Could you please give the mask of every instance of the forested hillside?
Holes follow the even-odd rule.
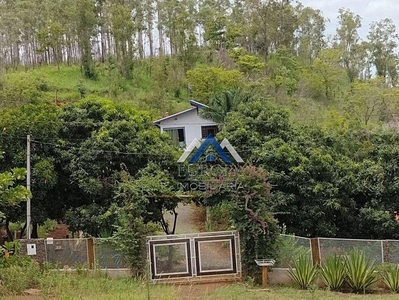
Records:
[[[214,92],[240,87],[263,99],[267,98],[294,111],[298,120],[320,120],[342,116],[362,125],[377,121],[388,122],[397,120],[397,52],[398,36],[393,22],[388,19],[362,26],[370,26],[366,41],[361,40],[358,34],[362,17],[344,8],[338,11],[338,25],[335,36],[325,36],[326,20],[320,11],[286,0],[250,1],[163,0],[151,1],[88,0],[36,1],[0,1],[0,64],[1,80],[0,103],[3,107],[36,101],[40,99],[55,103],[64,103],[81,98],[91,93],[121,101],[164,115],[182,109],[190,97],[206,103]]]
[[[188,98],[210,105],[205,115],[221,124],[220,137],[226,136],[249,165],[266,171],[271,188],[271,197],[265,206],[288,232],[309,236],[328,236],[389,238],[398,237],[399,223],[394,220],[394,211],[399,209],[398,117],[399,113],[398,35],[392,21],[387,19],[371,24],[366,40],[361,40],[358,33],[362,17],[344,8],[338,11],[338,25],[335,36],[325,36],[326,20],[321,12],[289,0],[246,1],[210,0],[6,0],[0,2],[0,151],[0,172],[9,172],[12,168],[26,166],[26,134],[33,136],[32,173],[33,224],[36,228],[48,218],[66,221],[73,230],[93,235],[146,233],[148,222],[159,222],[167,233],[171,229],[162,217],[162,210],[174,210],[179,200],[176,189],[176,160],[181,149],[176,149],[166,135],[161,136],[151,121],[188,107]],[[23,205],[9,200],[0,202],[4,224],[24,221]],[[21,181],[10,177],[3,186],[10,187]],[[227,195],[212,195],[221,201]]]

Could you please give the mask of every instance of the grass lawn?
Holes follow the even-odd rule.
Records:
[[[9,300],[34,300],[45,299],[78,300],[82,299],[89,300],[98,300],[107,299],[112,300],[123,299],[146,300],[144,299],[175,300],[194,300],[198,299],[233,300],[252,300],[259,299],[282,300],[310,300],[315,299],[319,300],[358,299],[372,300],[377,299],[381,299],[390,300],[399,299],[399,295],[386,293],[383,294],[379,293],[363,295],[358,295],[346,293],[335,293],[322,290],[308,291],[303,291],[295,288],[275,286],[271,286],[266,290],[244,284],[218,284],[214,283],[208,284],[176,285],[146,284],[145,282],[129,278],[110,279],[102,276],[98,276],[54,274],[51,276],[44,278],[40,282],[35,293],[28,295],[3,295],[0,299]]]
[[[387,293],[381,294],[373,294],[359,295],[347,293],[342,293],[330,292],[322,290],[316,290],[312,292],[289,287],[270,286],[266,291],[264,290],[253,288],[249,288],[244,285],[237,284],[220,288],[214,291],[208,296],[202,299],[213,299],[218,300],[233,299],[238,300],[242,299],[249,300],[261,299],[276,300],[310,300],[315,299],[319,300],[358,299],[366,300],[383,299],[388,300],[399,299],[399,295]]]

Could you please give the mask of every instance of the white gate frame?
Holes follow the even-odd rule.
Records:
[[[214,232],[187,234],[150,236],[147,237],[147,260],[149,265],[150,279],[152,282],[185,280],[204,280],[217,277],[224,280],[239,280],[241,277],[241,256],[239,235],[238,231],[222,231],[218,232]],[[186,270],[182,271],[166,273],[157,273],[156,247],[167,245],[185,245],[186,266]],[[230,267],[225,269],[202,269],[201,258],[201,244],[211,242],[221,242],[228,243],[231,262]]]

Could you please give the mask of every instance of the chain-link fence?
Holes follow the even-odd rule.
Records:
[[[96,238],[94,241],[94,261],[97,267],[103,269],[115,269],[128,268],[128,264],[126,259],[124,255],[120,251],[116,250],[116,245],[114,240],[110,238],[106,239],[100,238]]]
[[[35,254],[29,253],[37,262],[46,262],[58,268],[88,268],[111,269],[123,269],[128,268],[128,264],[123,254],[119,251],[118,251],[114,239],[88,238],[81,238],[77,239],[41,239],[21,240],[22,248],[22,254],[29,255],[27,248],[34,246],[35,250]]]
[[[51,264],[59,268],[78,267],[85,267],[89,266],[88,245],[87,239],[57,239],[55,240],[51,240],[45,241],[46,261]]]
[[[378,240],[356,239],[321,238],[307,238],[290,235],[285,235],[281,234],[277,246],[278,248],[277,267],[288,267],[292,266],[295,259],[301,254],[306,254],[311,255],[313,262],[324,262],[328,256],[335,255],[349,255],[351,250],[355,250],[364,251],[368,260],[374,261],[378,264],[385,263],[390,263],[399,264],[399,240]]]
[[[188,235],[151,237],[154,258],[153,267],[153,274],[181,273],[187,276],[230,271],[236,269],[240,259],[240,253],[234,248],[239,247],[238,238],[232,239],[215,237],[224,233],[205,233]],[[47,262],[59,268],[80,268],[84,267],[104,269],[123,269],[128,268],[127,260],[117,248],[114,239],[84,238],[78,239],[41,239],[21,240],[22,248],[22,254],[27,254],[27,247],[35,246],[36,254],[31,256],[39,262]],[[329,255],[349,255],[351,250],[360,250],[365,252],[367,259],[380,263],[390,263],[399,264],[399,240],[372,240],[325,238],[308,238],[282,234],[278,240],[277,247],[276,267],[287,268],[292,266],[296,258],[301,254],[309,255],[316,262],[323,262]],[[164,240],[174,241],[165,244]],[[175,238],[184,239],[179,241]]]
[[[281,234],[277,242],[277,254],[276,263],[275,267],[283,268],[287,268],[292,266],[296,258],[301,254],[307,255],[311,256],[312,253],[311,248],[311,239],[292,235]]]
[[[379,240],[348,239],[322,238],[318,238],[319,251],[320,255],[320,261],[324,261],[328,256],[335,255],[349,255],[351,250],[357,250],[364,251],[367,259],[375,261],[377,263],[384,263],[383,245],[383,241]]]

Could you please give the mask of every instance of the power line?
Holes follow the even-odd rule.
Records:
[[[44,142],[33,140],[32,143],[47,145],[60,148],[70,149],[87,151],[94,152],[99,152],[111,154],[124,155],[133,155],[140,156],[144,155],[153,156],[166,156],[161,154],[156,153],[144,152],[125,152],[117,151],[92,148],[87,148],[70,146],[57,144]]]

